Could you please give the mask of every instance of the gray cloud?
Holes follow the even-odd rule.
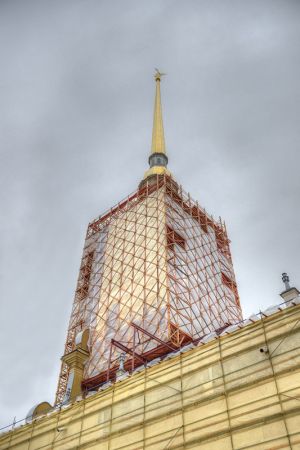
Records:
[[[210,212],[225,219],[231,239],[235,268],[245,316],[278,301],[281,288],[280,273],[285,270],[289,272],[293,281],[300,286],[298,254],[299,244],[299,109],[299,2],[286,0],[240,1],[231,0],[145,1],[54,0],[50,1],[9,1],[0,2],[1,102],[0,107],[1,183],[0,273],[1,317],[0,340],[5,343],[1,358],[0,423],[4,425],[16,417],[21,418],[34,403],[44,400],[53,401],[59,368],[87,223],[135,189],[145,170],[150,147],[154,86],[152,75],[154,66],[168,72],[162,87],[165,128],[171,169],[178,181]]]

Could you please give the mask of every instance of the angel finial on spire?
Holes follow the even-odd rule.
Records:
[[[158,70],[160,69],[155,68],[155,72],[156,71],[154,75],[155,81],[160,81],[162,76],[165,76],[166,74],[167,73],[163,73]]]

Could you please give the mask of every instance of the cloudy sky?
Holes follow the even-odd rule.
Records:
[[[71,0],[0,0],[0,120],[1,182],[0,267],[1,323],[0,426],[22,418],[33,404],[45,400],[53,402],[87,223],[134,190],[147,167],[147,158],[150,147],[154,90],[153,73],[156,66],[167,73],[162,88],[166,140],[171,169],[176,179],[211,213],[225,219],[232,244],[232,251],[241,300],[245,317],[280,300],[278,293],[282,290],[281,273],[287,271],[295,285],[300,286],[299,253],[300,241],[299,182],[300,36],[300,2],[296,0],[152,0]]]

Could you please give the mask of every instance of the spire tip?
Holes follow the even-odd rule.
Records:
[[[155,73],[154,75],[155,81],[161,81],[161,77],[166,75],[166,73],[160,72],[160,70],[156,68],[155,69]]]

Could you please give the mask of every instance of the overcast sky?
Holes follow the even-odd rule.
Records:
[[[244,317],[280,301],[281,273],[287,270],[293,284],[300,286],[299,249],[300,243],[299,182],[299,121],[300,97],[299,80],[300,0],[187,0],[134,1],[88,0],[0,0],[0,109],[1,187],[0,272],[1,318],[0,426],[22,418],[33,404],[46,400],[53,403],[60,364],[87,225],[90,221],[134,190],[145,172],[150,148],[154,93],[153,71],[155,66],[168,73],[162,84],[164,122],[170,169],[179,183],[212,214],[225,219],[232,244],[232,252]]]

